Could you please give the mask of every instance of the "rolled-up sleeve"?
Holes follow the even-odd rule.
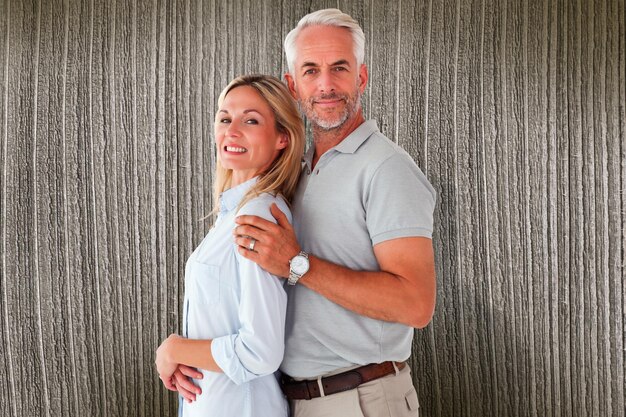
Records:
[[[240,302],[238,310],[240,327],[236,333],[213,339],[211,350],[214,360],[222,370],[234,383],[238,385],[258,377],[270,374],[277,370],[282,360],[284,352],[284,330],[287,298],[281,280],[265,271],[255,263],[243,257],[236,252],[238,263],[238,273],[240,281]],[[269,213],[269,204],[260,204],[256,200],[242,208],[239,214],[256,214],[266,218]]]

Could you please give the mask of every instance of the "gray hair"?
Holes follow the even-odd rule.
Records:
[[[357,63],[357,69],[364,62],[365,48],[365,38],[364,33],[357,21],[347,14],[338,9],[324,9],[313,12],[303,17],[295,28],[289,32],[284,41],[284,48],[288,64],[289,72],[293,74],[295,65],[296,55],[296,41],[301,30],[307,27],[319,25],[324,26],[334,26],[348,29],[352,37],[354,49],[354,53]]]

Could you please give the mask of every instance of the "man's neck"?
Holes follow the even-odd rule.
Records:
[[[362,124],[366,121],[362,113],[362,109],[360,109],[353,117],[334,129],[328,130],[313,126],[313,136],[315,151],[312,163],[312,168],[316,165],[322,155],[327,151],[338,144],[342,141]]]

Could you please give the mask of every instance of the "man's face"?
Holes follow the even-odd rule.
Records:
[[[358,69],[354,53],[352,37],[347,29],[329,26],[310,26],[301,31],[296,41],[296,58],[293,74],[285,74],[291,92],[298,101],[305,115],[314,126],[324,130],[331,130],[341,126],[356,115],[360,107],[360,98],[367,82],[367,71],[365,65],[360,65]]]

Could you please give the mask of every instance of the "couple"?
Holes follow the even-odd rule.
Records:
[[[242,76],[231,82],[221,94],[214,123],[218,158],[215,180],[217,222],[186,263],[183,315],[183,337],[171,334],[156,351],[156,366],[164,386],[181,394],[180,416],[288,416],[288,401],[293,416],[418,416],[419,405],[406,361],[410,354],[414,328],[426,327],[433,313],[435,301],[434,259],[431,240],[435,191],[409,156],[381,134],[374,121],[365,121],[359,100],[369,79],[364,60],[364,33],[355,20],[336,9],[324,9],[305,16],[287,36],[284,43],[289,69],[286,85],[269,76]],[[312,125],[314,144],[303,157],[304,129],[293,96]],[[282,375],[273,374],[280,367]]]

